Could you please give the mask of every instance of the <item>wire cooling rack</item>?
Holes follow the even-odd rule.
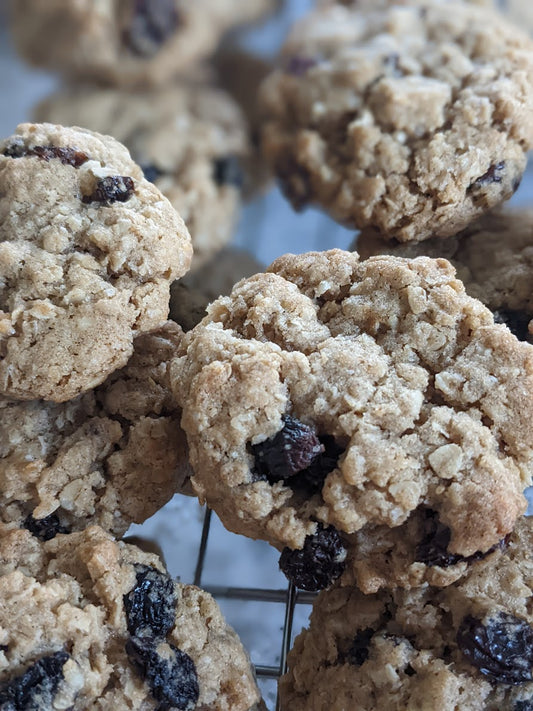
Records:
[[[285,607],[284,619],[279,650],[279,664],[274,660],[252,660],[258,679],[273,679],[277,681],[287,670],[287,656],[291,645],[295,610],[297,605],[311,605],[317,594],[299,590],[291,583],[282,589],[216,586],[202,585],[202,581],[211,527],[212,513],[210,509],[206,508],[204,516],[201,539],[196,564],[194,576],[194,584],[201,587],[218,599],[226,599],[264,603],[282,603]],[[277,694],[275,710],[281,711],[279,696]]]

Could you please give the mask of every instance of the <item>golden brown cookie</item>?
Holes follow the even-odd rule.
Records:
[[[300,21],[293,29],[283,50],[282,67],[266,80],[261,90],[264,113],[263,150],[295,208],[316,204],[347,226],[374,228],[386,236],[403,241],[419,241],[429,237],[454,235],[487,210],[510,197],[517,187],[526,164],[526,152],[533,144],[533,42],[492,10],[465,3],[428,1],[368,9],[338,5],[320,9]]]
[[[234,631],[227,625],[214,599],[199,588],[174,582],[155,555],[143,552],[135,546],[117,542],[97,526],[41,543],[28,532],[0,523],[0,637],[1,641],[0,706],[6,709],[45,711],[68,708],[74,711],[125,709],[141,711],[172,709],[186,711],[253,711],[260,698],[249,659]]]
[[[420,709],[426,711],[530,711],[533,694],[533,617],[531,609],[533,590],[533,528],[530,519],[522,519],[503,549],[472,565],[462,580],[442,590],[425,586],[409,591],[384,592],[379,595],[365,595],[353,588],[338,588],[321,593],[313,608],[309,628],[299,635],[288,658],[289,671],[280,681],[281,707],[295,711],[331,711],[391,709]]]
[[[186,441],[180,426],[181,413],[171,394],[168,378],[168,367],[183,335],[178,325],[168,321],[160,330],[137,337],[134,353],[125,367],[109,376],[101,386],[64,403],[53,403],[40,400],[19,402],[0,397],[0,521],[17,523],[45,541],[60,533],[82,530],[91,524],[97,524],[115,535],[123,535],[131,523],[141,523],[158,510],[180,489],[190,474]]]
[[[125,365],[133,350],[133,338],[166,322],[170,283],[188,270],[192,252],[189,233],[179,215],[157,188],[147,181],[124,147],[114,139],[82,129],[73,129],[47,124],[25,124],[0,144],[0,394],[17,399],[66,401],[102,382],[111,372]]]
[[[201,500],[207,501],[230,530],[267,540],[284,551],[283,567],[291,574],[303,569],[302,587],[325,586],[346,568],[345,576],[357,575],[357,534],[371,536],[376,526],[392,531],[418,517],[431,516],[444,535],[442,568],[493,548],[511,530],[526,504],[522,492],[530,481],[533,450],[531,419],[533,415],[533,347],[516,339],[480,302],[468,296],[447,260],[377,257],[361,262],[356,254],[334,250],[279,257],[264,273],[239,282],[230,295],[211,303],[207,317],[183,338],[179,356],[171,365],[172,386],[183,411],[182,425],[189,441],[194,486]],[[432,573],[433,561],[427,559],[422,546],[428,531],[422,527],[412,545],[415,561],[400,548],[383,567],[391,573],[381,584],[410,584],[409,567],[417,563],[419,585]],[[439,585],[452,582],[443,572]]]

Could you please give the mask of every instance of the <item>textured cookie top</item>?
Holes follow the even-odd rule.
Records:
[[[530,481],[532,458],[533,349],[515,338],[505,326],[495,324],[489,309],[467,295],[447,260],[380,258],[360,262],[356,254],[336,250],[280,257],[265,273],[240,282],[229,295],[208,306],[208,316],[182,339],[181,357],[171,364],[172,383],[183,412],[182,423],[189,441],[194,486],[230,529],[283,546],[301,548],[307,535],[319,533],[318,521],[348,535],[378,525],[397,528],[421,507],[432,509],[442,525],[449,528],[448,552],[465,556],[489,549],[511,530],[526,504],[521,491]]]
[[[289,671],[279,684],[283,708],[299,711],[343,711],[350,708],[372,711],[379,708],[410,709],[441,709],[445,711],[528,711],[533,693],[533,618],[531,607],[533,588],[533,563],[531,555],[533,532],[530,519],[519,522],[505,549],[472,566],[468,575],[459,582],[440,591],[425,586],[412,591],[365,596],[353,588],[338,588],[321,593],[314,605],[309,628],[297,638],[288,659]]]
[[[190,64],[209,55],[215,48],[224,31],[235,25],[256,19],[274,7],[274,0],[196,0],[104,0],[96,3],[92,0],[48,0],[44,3],[40,0],[15,0],[11,3],[13,31],[19,51],[34,65],[59,71],[71,77],[91,78],[121,86],[128,85],[164,84],[171,77],[183,72]]]
[[[456,236],[445,240],[434,238],[419,244],[403,244],[384,240],[370,230],[364,231],[356,240],[355,247],[362,258],[378,254],[389,254],[413,258],[419,256],[444,257],[450,260],[457,270],[457,275],[463,282],[468,293],[481,301],[493,311],[497,320],[506,324],[520,340],[533,340],[533,219],[533,210],[511,210],[507,209],[485,215]]]
[[[385,235],[406,241],[453,235],[486,209],[509,197],[518,185],[525,166],[525,153],[533,141],[533,44],[525,35],[488,9],[465,4],[427,2],[366,11],[338,5],[318,10],[297,24],[284,48],[283,67],[265,81],[262,96],[265,114],[263,148],[295,208],[311,203],[321,206],[340,221],[356,227],[372,226]]]
[[[25,531],[0,523],[0,704],[13,701],[9,708],[45,711],[52,709],[131,709],[146,711],[153,709],[244,711],[255,708],[259,695],[248,658],[234,631],[228,626],[212,597],[196,587],[175,583],[165,571],[157,556],[143,552],[135,546],[116,542],[98,527],[90,527],[83,532],[63,535],[42,543]]]
[[[127,146],[136,162],[142,167],[145,177],[156,185],[171,202],[184,220],[191,234],[194,252],[193,267],[220,248],[232,238],[243,180],[240,163],[248,151],[247,129],[241,112],[229,95],[202,82],[181,83],[148,92],[85,88],[65,90],[51,97],[39,106],[36,112],[37,120],[68,125],[81,125],[101,133],[112,135]]]
[[[0,146],[0,394],[20,399],[67,400],[101,383],[109,373],[126,364],[133,348],[133,339],[137,334],[160,326],[168,315],[169,283],[187,271],[192,253],[189,233],[180,217],[156,187],[143,178],[142,171],[131,159],[126,149],[113,139],[82,129],[73,129],[47,124],[24,124]]]
[[[84,529],[93,522],[116,535],[122,535],[132,522],[141,523],[163,506],[180,487],[189,474],[186,442],[179,426],[180,414],[169,389],[168,366],[181,339],[181,328],[170,322],[159,330],[136,338],[134,353],[125,367],[111,375],[101,386],[70,401],[58,404],[39,400],[20,402],[0,398],[0,521],[18,523],[45,541],[58,533]]]

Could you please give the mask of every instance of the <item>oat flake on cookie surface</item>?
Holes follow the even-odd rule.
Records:
[[[261,94],[264,109],[263,148],[288,197],[297,209],[309,204],[319,205],[339,221],[359,228],[370,226],[401,241],[422,240],[432,235],[451,236],[489,208],[510,197],[518,186],[526,164],[526,152],[533,144],[533,44],[527,36],[489,8],[450,2],[416,2],[405,5],[373,9],[339,5],[319,9],[300,21],[292,30],[281,57],[282,67],[266,80]]]
[[[0,708],[16,711],[46,711],[64,709],[75,711],[124,711],[251,711],[259,706],[260,698],[249,659],[236,634],[225,621],[215,601],[209,594],[194,586],[177,583],[170,577],[157,556],[143,552],[135,546],[116,541],[97,526],[42,542],[12,525],[0,524]]]
[[[145,179],[140,168],[132,161],[127,150],[113,138],[82,129],[43,124],[22,124],[14,135],[0,142],[0,394],[17,399],[65,401],[100,384],[112,371],[124,366],[132,353],[135,336],[163,325],[167,316],[170,283],[188,270],[192,253],[190,236],[182,220],[159,190]]]
[[[353,247],[362,258],[379,254],[391,254],[396,256],[414,258],[420,256],[443,257],[451,261],[469,294],[478,299],[493,311],[496,320],[507,325],[520,340],[533,341],[533,209],[511,209],[507,208],[486,213],[460,233],[447,239],[433,238],[420,243],[400,243],[382,238],[372,230],[365,230],[357,237]]]
[[[533,695],[533,618],[531,608],[533,588],[533,529],[531,517],[519,521],[504,549],[473,565],[464,578],[442,590],[425,586],[409,591],[385,591],[377,595],[364,595],[354,588],[339,587],[323,592],[314,604],[309,627],[298,636],[288,658],[289,671],[280,681],[281,707],[293,711],[373,711],[380,709],[435,711],[531,711]]]
[[[168,380],[168,367],[183,334],[177,324],[168,321],[162,328],[136,338],[134,352],[126,366],[110,375],[102,385],[65,403],[53,403],[40,400],[20,401],[0,397],[0,522],[13,522],[28,529],[41,540],[51,539],[58,533],[82,530],[93,523],[118,536],[124,534],[131,523],[141,523],[159,510],[188,479],[189,469],[185,437],[179,426],[181,412],[174,402]]]
[[[35,112],[37,120],[68,125],[81,125],[100,133],[112,135],[129,149],[134,159],[142,168],[146,179],[154,183],[169,200],[184,220],[191,235],[194,254],[192,266],[196,268],[204,261],[223,247],[233,236],[244,179],[241,163],[249,151],[246,122],[241,112],[229,95],[201,80],[189,79],[151,90],[119,90],[110,88],[79,86],[63,89],[49,97],[38,106]]]
[[[533,450],[533,348],[517,340],[504,325],[495,324],[491,312],[467,294],[446,259],[377,257],[361,262],[357,254],[334,250],[279,257],[266,272],[240,282],[229,295],[208,306],[208,315],[181,341],[180,354],[171,365],[172,386],[183,412],[182,425],[188,438],[195,491],[215,510],[230,530],[268,541],[284,551],[290,569],[311,570],[321,561],[332,570],[302,585],[324,587],[343,572],[347,580],[360,574],[362,544],[356,537],[369,536],[369,545],[401,526],[410,526],[410,547],[388,550],[381,582],[368,582],[368,589],[390,584],[417,585],[428,579],[442,586],[464,573],[469,562],[500,544],[526,506],[523,489],[530,482]],[[291,559],[291,549],[299,549],[298,560]]]

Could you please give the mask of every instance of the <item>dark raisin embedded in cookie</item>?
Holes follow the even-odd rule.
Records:
[[[21,675],[0,685],[0,708],[9,711],[44,711],[53,708],[53,703],[59,684],[64,679],[63,667],[70,657],[67,653],[60,651],[41,658]]]
[[[163,637],[171,630],[175,623],[176,598],[174,584],[170,576],[150,566],[138,564],[134,566],[136,573],[136,586],[124,596],[124,606],[126,611],[127,625],[130,635],[139,636]]]
[[[369,654],[369,644],[376,631],[371,628],[367,628],[358,632],[358,633],[354,639],[347,656],[347,661],[354,666],[360,667],[368,658]]]
[[[213,170],[213,177],[217,185],[222,186],[228,185],[241,189],[244,182],[244,176],[238,157],[231,155],[222,158],[218,158],[214,161]]]
[[[134,182],[131,177],[123,176],[109,176],[98,181],[94,190],[90,195],[83,195],[82,202],[87,204],[93,202],[97,202],[105,205],[117,202],[126,202],[133,195],[135,188]]]
[[[531,315],[519,310],[507,309],[501,309],[494,311],[494,322],[505,324],[510,330],[519,340],[524,341],[533,342],[533,336],[530,332],[528,327],[532,317]]]
[[[429,509],[425,511],[424,528],[424,537],[416,549],[415,560],[431,567],[435,566],[446,567],[454,565],[462,561],[469,563],[480,560],[498,549],[502,549],[507,545],[508,536],[503,539],[493,546],[488,550],[484,552],[479,551],[467,557],[461,555],[448,552],[447,548],[450,542],[451,537],[451,533],[450,529],[439,521],[437,513]]]
[[[486,186],[495,183],[501,183],[503,179],[503,175],[506,165],[504,160],[490,166],[486,173],[476,179],[472,186],[473,188]]]
[[[14,158],[29,157],[35,156],[47,162],[54,159],[58,159],[62,164],[71,166],[77,168],[89,160],[89,156],[85,153],[74,148],[66,147],[44,146],[36,146],[30,149],[21,144],[14,143],[3,151],[5,156]]]
[[[199,688],[196,670],[194,663],[188,655],[177,648],[162,641],[151,638],[131,637],[126,644],[126,650],[131,662],[146,682],[154,698],[161,703],[161,711],[171,708],[183,711],[191,711],[195,708],[199,695]]]
[[[176,8],[174,0],[135,0],[132,21],[124,36],[126,44],[133,53],[143,57],[151,57],[155,55],[166,41],[173,35],[180,23],[180,18]]]
[[[289,479],[287,484],[295,491],[303,491],[306,495],[310,496],[321,491],[327,475],[337,467],[338,460],[341,454],[345,451],[344,448],[338,445],[333,437],[329,435],[325,435],[318,438],[324,450],[311,462],[310,466]]]
[[[313,177],[306,167],[298,164],[292,156],[288,155],[284,155],[277,158],[274,169],[278,177],[280,188],[285,196],[290,202],[293,208],[297,211],[303,210],[305,206],[309,203],[314,193],[312,181]]]
[[[27,516],[23,523],[23,527],[40,540],[43,541],[47,541],[52,539],[58,534],[62,533],[64,534],[70,532],[66,527],[62,525],[58,515],[54,513],[41,519],[35,519],[31,514]]]
[[[457,643],[466,659],[488,677],[494,681],[505,684],[517,684],[533,681],[533,629],[526,621],[508,613],[499,612],[485,624],[469,614],[464,618],[457,632]]]
[[[250,448],[255,458],[255,471],[258,478],[266,479],[272,484],[279,481],[284,481],[308,468],[313,462],[324,450],[314,428],[289,415],[283,415],[283,428],[273,437]]]
[[[297,587],[307,591],[318,591],[329,587],[342,573],[345,567],[346,551],[339,533],[332,525],[326,528],[319,524],[316,534],[306,537],[303,548],[298,550],[286,548],[282,551],[279,562],[279,567],[288,579]]]
[[[521,700],[517,701],[513,707],[513,711],[533,711],[533,699],[527,699],[525,700]]]
[[[434,566],[447,567],[455,564],[464,559],[462,556],[448,552],[447,547],[451,538],[451,533],[450,529],[439,521],[437,513],[431,510],[425,511],[424,526],[424,537],[416,549],[415,558],[416,562],[421,562],[430,567]]]

